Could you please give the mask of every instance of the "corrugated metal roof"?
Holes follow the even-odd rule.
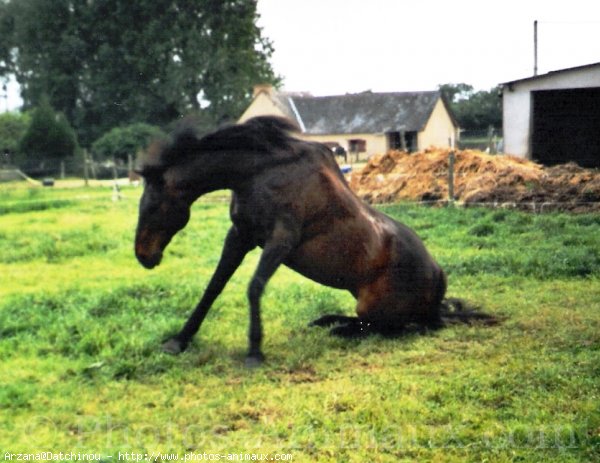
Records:
[[[509,86],[509,85],[523,82],[536,80],[554,76],[564,73],[583,70],[600,66],[600,62],[594,63],[568,68],[551,71],[544,74],[540,74],[536,76],[532,76],[511,81],[500,84],[503,86]]]
[[[295,119],[307,134],[316,134],[381,133],[399,131],[418,131],[423,130],[437,102],[441,95],[439,91],[388,93],[373,93],[369,91],[364,93],[318,97],[277,94],[278,104],[285,107],[284,111]]]

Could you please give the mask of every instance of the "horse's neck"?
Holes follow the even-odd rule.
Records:
[[[187,185],[197,189],[197,197],[212,191],[224,189],[236,190],[242,184],[252,177],[270,166],[269,158],[262,153],[244,152],[217,152],[213,153],[206,153],[191,162],[174,169],[173,175],[179,185]]]

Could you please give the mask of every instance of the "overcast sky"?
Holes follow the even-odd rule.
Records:
[[[468,0],[258,0],[259,22],[265,36],[271,39],[275,48],[272,64],[276,73],[283,77],[285,91],[308,91],[315,95],[343,94],[348,92],[433,90],[441,83],[467,83],[479,90],[487,90],[500,83],[530,76],[533,72],[533,20],[538,19],[538,73],[544,73],[553,70],[600,62],[600,0],[505,0],[500,1]],[[8,109],[14,109],[21,104],[15,84],[9,86]],[[3,100],[0,110],[5,110],[6,104]]]
[[[600,62],[600,0],[504,0],[500,1],[470,0],[258,0],[259,22],[264,34],[272,40],[275,48],[272,64],[276,72],[284,78],[284,88],[289,91],[308,91],[315,95],[340,94],[367,90],[380,91],[410,91],[435,89],[442,83],[467,83],[479,90],[488,90],[500,83],[531,76],[534,64],[533,21],[538,19],[538,74],[558,69]]]

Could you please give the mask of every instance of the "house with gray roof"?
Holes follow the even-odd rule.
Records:
[[[275,115],[287,117],[295,122],[301,130],[301,136],[306,139],[324,143],[331,147],[341,147],[364,158],[374,154],[382,154],[391,149],[403,149],[409,151],[421,150],[431,146],[445,147],[454,146],[459,134],[459,127],[449,107],[438,91],[383,93],[374,93],[370,91],[354,94],[315,97],[308,94],[279,92],[267,85],[255,86],[253,100],[241,117],[239,121],[243,122],[252,117],[263,115]]]

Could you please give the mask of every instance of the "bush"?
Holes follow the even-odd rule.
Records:
[[[152,140],[165,137],[164,133],[160,128],[143,123],[136,123],[125,127],[114,128],[93,143],[92,148],[92,152],[96,158],[100,160],[113,159],[126,162],[129,155],[135,155],[139,150],[144,149]]]
[[[15,160],[14,156],[17,153],[20,141],[26,132],[30,122],[30,118],[28,115],[20,113],[2,113],[0,117],[0,163],[13,163]]]
[[[54,111],[46,99],[32,112],[31,121],[28,128],[20,142],[19,150],[25,157],[28,161],[61,160],[68,157],[72,157],[77,150],[78,145],[75,133],[69,123],[63,115]]]

